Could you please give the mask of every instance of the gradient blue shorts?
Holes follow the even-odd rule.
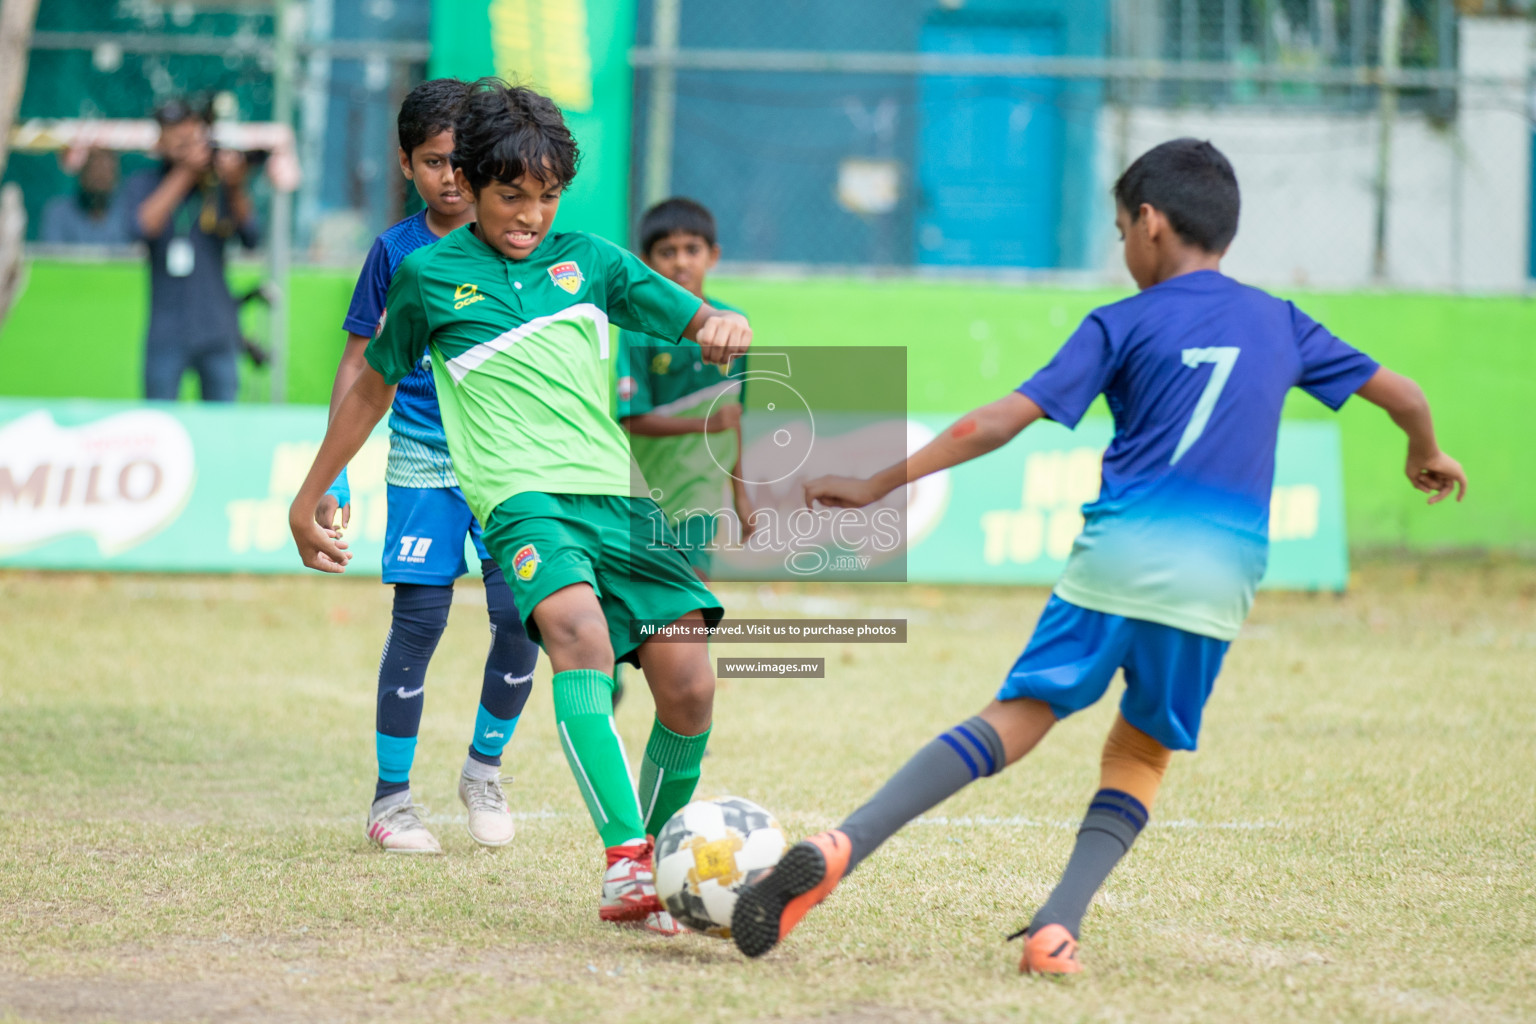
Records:
[[[997,694],[998,701],[1030,697],[1047,703],[1059,720],[1096,703],[1105,693],[1117,670],[1123,669],[1126,686],[1120,709],[1127,722],[1172,750],[1196,749],[1202,714],[1230,643],[1156,623],[1084,609],[1053,595],[1042,612],[1031,639]]]
[[[486,559],[490,557],[481,540],[481,529],[459,488],[417,488],[387,485],[387,526],[382,562],[382,582],[434,585],[449,585],[467,572],[464,537],[469,537],[479,558]]]

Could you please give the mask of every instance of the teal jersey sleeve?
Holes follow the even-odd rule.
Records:
[[[384,310],[374,334],[365,351],[365,358],[369,365],[383,376],[388,384],[395,385],[419,365],[430,338],[431,330],[427,309],[421,297],[419,261],[408,257],[396,273],[389,286]]]
[[[619,342],[618,414],[620,418],[642,415],[654,409],[648,362],[650,351],[655,345],[655,338],[628,331],[620,333]]]
[[[640,332],[667,341],[678,341],[703,301],[650,268],[632,253],[596,236],[588,236],[594,244],[601,272],[607,315],[622,329]]]

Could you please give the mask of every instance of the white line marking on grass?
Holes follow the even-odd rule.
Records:
[[[1204,823],[1187,819],[1180,819],[1168,821],[1159,821],[1154,819],[1149,822],[1149,827],[1192,829],[1249,830],[1277,829],[1287,827],[1288,823],[1282,821],[1226,822]]]
[[[1080,827],[1082,820],[1066,821],[1043,821],[1016,815],[1007,817],[975,816],[950,817],[944,816],[923,816],[913,820],[910,824],[956,828],[1005,828],[1009,827],[1074,829]],[[1281,828],[1286,827],[1284,822],[1218,822],[1208,823],[1185,819],[1162,821],[1154,819],[1148,823],[1148,828],[1171,828],[1201,830],[1257,830]]]
[[[1007,816],[980,816],[922,816],[911,821],[909,825],[957,829],[1004,828],[1078,829],[1082,820],[1038,820],[1019,815]],[[1290,823],[1283,821],[1250,821],[1204,822],[1189,819],[1155,820],[1148,822],[1148,828],[1248,831],[1290,828]],[[552,820],[581,817],[567,812],[542,810],[538,811],[512,811],[511,816],[518,820]],[[828,815],[797,812],[780,815],[783,820],[808,821],[831,827],[839,820]],[[467,813],[434,813],[421,816],[423,821],[431,823],[464,823],[467,819]],[[353,824],[353,818],[327,819],[326,824]]]

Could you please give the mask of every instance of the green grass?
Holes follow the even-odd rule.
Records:
[[[859,1021],[1529,1020],[1536,1011],[1536,707],[1530,689],[1536,641],[1536,567],[1469,563],[1367,563],[1346,598],[1264,593],[1209,705],[1202,752],[1176,758],[1154,821],[1085,919],[1083,976],[1058,984],[1016,975],[1017,946],[1003,943],[1053,885],[1096,777],[1097,750],[1114,709],[1107,704],[1063,725],[1021,766],[966,791],[893,839],[768,959],[745,964],[729,944],[691,935],[669,941],[600,925],[595,910],[601,853],[552,733],[546,667],[508,754],[520,834],[504,851],[479,851],[463,831],[453,782],[471,726],[485,642],[478,588],[467,582],[433,666],[415,781],[448,856],[414,861],[374,853],[361,834],[372,778],[372,677],[389,614],[389,591],[373,582],[313,578],[228,579],[0,573],[0,836],[0,1020],[236,1020]],[[1014,589],[722,587],[733,615],[874,614],[908,617],[910,644],[716,649],[721,654],[825,653],[826,680],[736,680],[722,686],[702,791],[739,793],[772,808],[794,835],[835,823],[935,732],[980,707],[1021,645],[1046,594]],[[630,751],[643,745],[649,702],[637,692],[618,715]]]

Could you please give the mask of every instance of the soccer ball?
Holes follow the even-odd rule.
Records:
[[[671,915],[687,928],[719,938],[729,938],[731,918],[740,886],[757,881],[779,862],[788,845],[778,822],[762,807],[736,796],[696,801],[682,808],[664,825],[655,843],[655,881],[657,894]]]

